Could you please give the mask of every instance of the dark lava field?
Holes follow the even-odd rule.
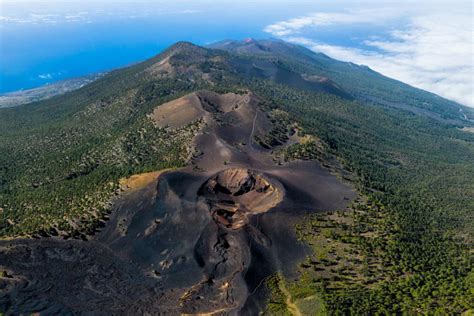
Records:
[[[266,294],[265,279],[278,271],[289,277],[295,276],[297,264],[305,258],[310,250],[296,239],[294,225],[312,212],[344,209],[356,195],[354,191],[315,161],[294,161],[281,164],[275,163],[272,149],[265,149],[253,140],[269,132],[273,123],[259,107],[259,98],[250,93],[243,95],[230,94],[220,95],[206,91],[201,91],[157,107],[150,117],[157,125],[169,128],[177,128],[200,119],[203,127],[193,141],[193,153],[188,167],[163,172],[145,185],[122,193],[113,202],[114,207],[109,219],[101,230],[86,240],[64,239],[56,238],[0,240],[0,264],[7,272],[8,277],[0,279],[0,305],[13,314],[37,312],[48,314],[163,314],[170,315],[193,314],[255,314],[264,309]],[[297,141],[297,135],[291,135],[282,146]]]

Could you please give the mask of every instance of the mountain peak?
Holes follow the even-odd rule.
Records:
[[[193,51],[198,51],[205,50],[203,47],[199,46],[187,41],[180,41],[168,47],[165,51],[165,52],[172,53],[182,52]]]
[[[242,40],[226,40],[215,43],[208,46],[209,48],[220,49],[236,53],[251,54],[263,54],[284,52],[288,53],[291,51],[295,51],[301,49],[298,45],[291,44],[277,39],[262,39],[246,38]]]
[[[172,59],[176,60],[177,59],[185,61],[191,63],[204,59],[208,57],[210,52],[209,49],[196,45],[190,42],[184,41],[180,41],[170,46],[155,57],[151,61],[155,64],[161,65],[164,63],[169,64],[169,60]]]

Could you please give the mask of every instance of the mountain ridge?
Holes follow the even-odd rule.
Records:
[[[289,54],[293,54],[291,58],[297,57],[298,63],[318,62],[318,67],[310,71],[324,78],[328,78],[345,91],[345,96],[355,95],[364,102],[374,102],[382,106],[387,106],[382,100],[371,92],[364,91],[366,84],[353,86],[355,82],[364,82],[366,76],[372,77],[371,81],[380,81],[388,87],[379,86],[378,90],[382,89],[384,93],[393,92],[412,95],[411,99],[419,99],[415,105],[410,101],[405,104],[398,104],[397,107],[417,113],[416,108],[422,108],[453,119],[464,118],[458,114],[460,108],[466,113],[472,113],[472,110],[453,101],[447,100],[434,94],[405,84],[401,82],[384,76],[372,70],[366,66],[361,66],[346,62],[337,61],[321,53],[316,53],[302,46],[284,42],[278,39],[260,40],[252,39],[252,43],[234,40],[226,40],[203,47],[184,41],[176,43],[150,59],[140,64],[148,64],[157,62],[166,56],[180,52],[202,57],[207,54],[212,54],[212,48],[233,54],[242,55],[239,50],[249,45],[259,45],[268,48],[262,53],[254,52],[254,55],[288,59]],[[349,81],[341,74],[354,72],[356,70],[357,75]],[[330,71],[321,71],[322,66]],[[395,94],[392,99],[399,98]]]

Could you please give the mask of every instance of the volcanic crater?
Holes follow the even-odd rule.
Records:
[[[249,216],[266,212],[281,202],[283,195],[283,187],[273,183],[262,174],[243,168],[230,168],[222,171],[207,180],[198,192],[199,196],[204,197],[208,205],[213,218],[216,222],[228,228],[235,229],[243,228],[249,221]]]

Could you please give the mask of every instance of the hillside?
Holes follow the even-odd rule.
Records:
[[[275,40],[226,41],[205,48],[184,42],[177,43],[148,61],[109,73],[82,88],[35,103],[0,110],[0,190],[0,252],[0,311],[9,313],[56,312],[119,311],[185,313],[225,311],[230,312],[302,313],[341,314],[431,313],[458,314],[472,308],[472,255],[474,196],[474,122],[474,110],[383,76],[364,66],[338,61],[295,45]],[[98,273],[90,278],[97,296],[83,291],[82,306],[73,304],[75,294],[82,286],[58,288],[55,267],[68,260],[101,270],[112,264],[117,278]],[[169,171],[137,193],[128,193],[123,181],[130,176],[165,169]],[[22,304],[26,294],[21,289],[23,279],[30,280],[32,293],[42,292],[41,284],[49,288],[46,298]],[[41,282],[29,267],[34,263],[49,271]],[[82,279],[88,270],[79,268],[69,277]],[[131,288],[139,284],[135,302],[124,288]],[[106,250],[116,253],[98,262],[96,255]],[[160,299],[154,302],[149,291],[159,291]],[[71,255],[49,256],[48,252],[67,253],[71,248]],[[59,292],[69,298],[58,302]],[[110,282],[114,285],[108,290],[101,286]],[[188,280],[177,271],[188,271]],[[15,266],[20,257],[25,265]],[[114,297],[105,304],[102,297]],[[181,243],[172,239],[179,234]],[[217,299],[225,294],[229,300]]]

